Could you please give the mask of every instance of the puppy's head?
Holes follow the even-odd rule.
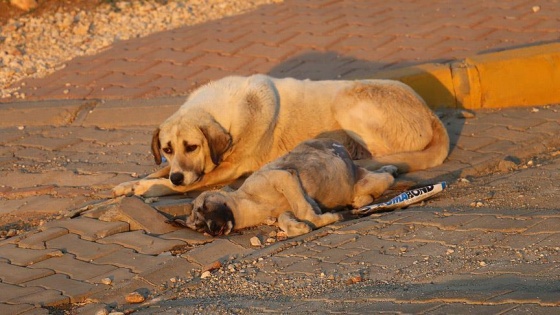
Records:
[[[223,154],[231,147],[231,136],[217,123],[211,119],[200,119],[198,122],[186,113],[182,114],[179,112],[167,120],[154,132],[152,140],[152,151],[155,161],[158,165],[162,163],[162,154],[169,163],[171,169],[169,178],[174,185],[188,185],[201,180],[205,173],[212,171],[221,162]]]
[[[188,220],[189,222],[188,226],[200,232],[205,232],[213,236],[228,235],[232,230],[235,224],[234,214],[228,204],[229,199],[225,192],[219,191],[205,191],[195,199],[193,206],[193,210]]]

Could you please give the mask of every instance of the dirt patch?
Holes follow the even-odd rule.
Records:
[[[53,14],[61,11],[63,12],[75,10],[91,10],[104,3],[110,3],[115,1],[101,0],[96,1],[88,0],[43,0],[39,1],[39,6],[35,9],[28,12],[22,10],[14,6],[10,5],[9,1],[5,0],[0,2],[0,25],[4,25],[11,18],[17,18],[25,15],[34,16],[39,16],[47,14]]]

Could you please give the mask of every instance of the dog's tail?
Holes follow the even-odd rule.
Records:
[[[375,157],[370,160],[362,160],[358,162],[359,165],[370,170],[375,170],[385,165],[394,165],[398,167],[399,173],[403,173],[421,170],[437,166],[443,163],[449,152],[449,136],[443,124],[435,114],[433,114],[431,123],[433,132],[431,140],[423,150],[417,151],[404,152],[383,156]]]

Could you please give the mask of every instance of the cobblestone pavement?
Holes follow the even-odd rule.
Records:
[[[559,3],[547,2],[535,11],[530,1],[511,1],[506,3],[417,1],[380,2],[375,5],[359,1],[287,1],[282,4],[268,6],[248,14],[119,43],[99,55],[71,60],[64,69],[44,79],[27,80],[21,91],[28,101],[0,104],[0,212],[4,220],[46,217],[38,228],[0,240],[0,314],[43,314],[72,302],[79,313],[94,314],[100,309],[137,310],[148,313],[204,312],[317,312],[372,313],[381,311],[437,314],[460,313],[559,313],[560,230],[557,201],[560,164],[558,157],[560,106],[475,111],[474,115],[460,110],[438,110],[451,135],[452,151],[444,166],[402,176],[392,194],[411,185],[447,180],[451,187],[434,200],[408,209],[337,224],[291,240],[277,241],[274,227],[264,226],[217,240],[163,223],[167,215],[180,215],[189,210],[182,199],[169,197],[145,201],[135,197],[108,199],[111,186],[155,170],[148,146],[153,128],[183,103],[185,93],[202,82],[230,74],[268,73],[273,75],[315,79],[365,77],[376,71],[429,61],[448,60],[482,52],[558,39]],[[135,290],[148,299],[147,305],[129,305],[124,298]],[[488,187],[512,188],[516,196],[492,192]],[[265,246],[251,246],[249,239],[257,235]],[[200,279],[206,269],[211,276]],[[83,212],[72,211],[86,205]],[[507,202],[493,203],[503,197]]]
[[[29,100],[56,99],[119,99],[184,94],[199,84],[231,74],[267,73],[279,77],[288,76],[313,79],[366,77],[377,71],[428,62],[438,62],[464,58],[474,54],[558,40],[560,6],[557,1],[537,3],[526,0],[500,1],[479,1],[405,0],[393,1],[309,0],[305,1],[289,0],[281,4],[264,6],[250,13],[195,26],[182,27],[172,31],[157,33],[140,39],[118,42],[100,54],[77,58],[67,63],[65,68],[43,79],[32,79],[21,82],[21,93]]]

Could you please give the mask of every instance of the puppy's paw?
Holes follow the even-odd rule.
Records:
[[[301,235],[306,234],[312,231],[313,230],[311,226],[304,222],[296,222],[298,223],[293,223],[287,226],[285,231],[287,236],[290,237],[295,237]]]
[[[376,172],[383,173],[388,173],[395,177],[398,175],[398,169],[396,166],[392,165],[386,165],[376,170]]]
[[[134,187],[137,182],[138,181],[132,181],[128,182],[125,182],[120,184],[116,186],[112,189],[112,193],[113,197],[126,196],[130,196],[134,195],[135,190]]]

